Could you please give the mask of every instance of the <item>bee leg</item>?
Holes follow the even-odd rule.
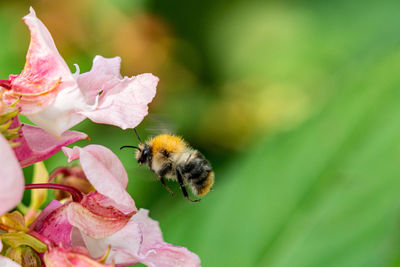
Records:
[[[186,189],[183,180],[183,176],[180,167],[177,167],[176,170],[177,177],[181,190],[183,194],[186,199],[192,202],[198,202],[202,199],[198,199],[194,200],[190,199],[188,193]]]
[[[174,195],[174,193],[166,184],[163,176],[161,176],[157,178],[159,179],[159,180],[167,191],[172,195]]]
[[[167,191],[172,195],[174,194],[172,190],[167,186],[164,179],[165,175],[169,173],[170,172],[172,168],[172,164],[170,163],[168,163],[164,165],[157,173],[158,180],[159,180]]]

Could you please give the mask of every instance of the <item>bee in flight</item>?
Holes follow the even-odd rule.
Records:
[[[140,143],[138,146],[122,146],[121,149],[126,148],[132,148],[137,149],[136,159],[140,165],[147,164],[150,170],[156,174],[158,179],[167,190],[172,194],[172,190],[165,183],[165,178],[177,181],[185,198],[193,202],[201,201],[200,199],[192,200],[189,196],[185,186],[189,186],[194,195],[199,196],[203,196],[209,192],[214,182],[214,173],[210,164],[199,151],[192,148],[181,138],[177,136],[166,134],[162,134],[154,137],[143,143],[135,128],[135,133]]]

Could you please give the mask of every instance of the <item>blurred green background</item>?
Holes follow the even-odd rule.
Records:
[[[106,145],[120,157],[130,176],[129,189],[139,207],[150,209],[150,215],[160,222],[166,241],[187,247],[199,255],[204,266],[400,266],[400,50],[400,1],[285,1],[205,0],[201,1],[111,0],[28,1],[2,0],[0,4],[0,77],[5,78],[22,70],[29,41],[29,32],[21,20],[31,5],[50,31],[61,54],[73,70],[73,63],[79,64],[82,72],[89,70],[94,56],[98,54],[109,57],[118,56],[122,57],[122,75],[150,72],[160,77],[157,95],[150,107],[150,114],[138,128],[142,137],[154,135],[167,128],[182,136],[210,160],[216,172],[216,182],[213,190],[199,203],[190,203],[182,197],[176,184],[169,183],[176,193],[172,198],[157,181],[152,173],[135,162],[132,151],[120,151],[119,146],[138,143],[133,132],[86,121],[74,128],[89,134],[92,143]],[[50,170],[66,163],[65,155],[59,154],[45,162]],[[30,176],[31,168],[26,168],[26,176]],[[84,146],[89,141],[80,141],[79,145]]]

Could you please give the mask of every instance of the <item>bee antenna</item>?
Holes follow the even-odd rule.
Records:
[[[143,143],[140,137],[139,136],[139,135],[137,131],[135,127],[134,130],[134,131],[140,143]]]
[[[138,147],[136,146],[127,145],[120,147],[121,151],[123,148],[133,148],[139,150],[140,151],[142,150]]]

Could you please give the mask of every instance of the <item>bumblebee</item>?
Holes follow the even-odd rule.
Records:
[[[178,182],[184,197],[190,201],[195,202],[200,201],[200,199],[192,200],[189,196],[185,186],[190,188],[194,195],[199,196],[203,196],[209,192],[214,182],[214,173],[210,164],[200,152],[192,148],[180,137],[167,134],[162,134],[154,137],[143,143],[135,128],[135,133],[140,143],[138,146],[122,146],[121,149],[126,148],[132,148],[137,149],[136,159],[140,165],[146,164],[152,172],[156,174],[158,179],[166,189],[168,191],[173,194],[172,190],[165,184],[165,178]]]

